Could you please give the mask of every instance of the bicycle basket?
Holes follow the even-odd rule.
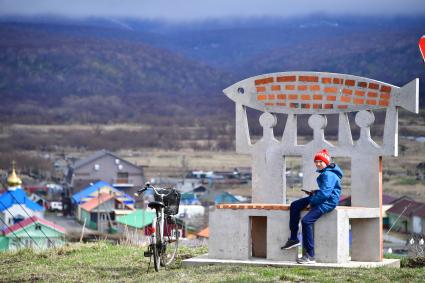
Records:
[[[180,198],[180,194],[177,190],[170,188],[166,189],[158,189],[157,191],[161,194],[169,194],[170,195],[164,196],[163,202],[165,206],[164,210],[165,214],[170,215],[174,215],[178,214],[179,208]],[[155,196],[155,201],[161,201],[160,197],[156,195]]]

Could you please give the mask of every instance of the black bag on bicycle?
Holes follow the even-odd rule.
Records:
[[[165,215],[177,215],[179,210],[180,197],[180,193],[176,190],[172,188],[167,188],[169,189],[158,189],[159,194],[169,194],[165,196],[164,196],[163,200],[162,200],[165,206],[164,211]],[[161,201],[160,197],[156,195],[155,196],[155,201]]]

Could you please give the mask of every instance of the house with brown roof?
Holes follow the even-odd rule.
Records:
[[[78,206],[77,219],[83,223],[85,223],[86,227],[97,230],[101,232],[110,232],[116,225],[116,217],[121,215],[125,215],[133,212],[136,209],[131,205],[127,204],[115,194],[101,193],[96,197]]]
[[[425,234],[425,203],[417,202],[407,197],[402,197],[394,202],[392,207],[386,211],[389,219],[389,226],[393,227],[392,230],[406,233]]]

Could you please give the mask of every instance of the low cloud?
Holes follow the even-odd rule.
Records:
[[[304,0],[292,0],[286,1],[276,0],[146,0],[76,0],[72,1],[66,0],[0,0],[0,15],[11,15],[32,16],[48,14],[59,15],[71,17],[87,17],[91,16],[110,17],[130,17],[150,19],[185,20],[199,20],[211,18],[237,18],[255,16],[264,16],[283,17],[300,16],[318,13],[325,13],[333,15],[353,14],[360,15],[389,15],[387,16],[425,14],[425,6],[423,0],[405,0],[401,1],[387,0],[359,0],[355,1],[327,0],[318,1]]]

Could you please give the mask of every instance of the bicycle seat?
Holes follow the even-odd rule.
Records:
[[[157,201],[152,201],[154,202],[150,202],[148,205],[149,208],[155,209],[159,209],[165,207],[164,203]]]

